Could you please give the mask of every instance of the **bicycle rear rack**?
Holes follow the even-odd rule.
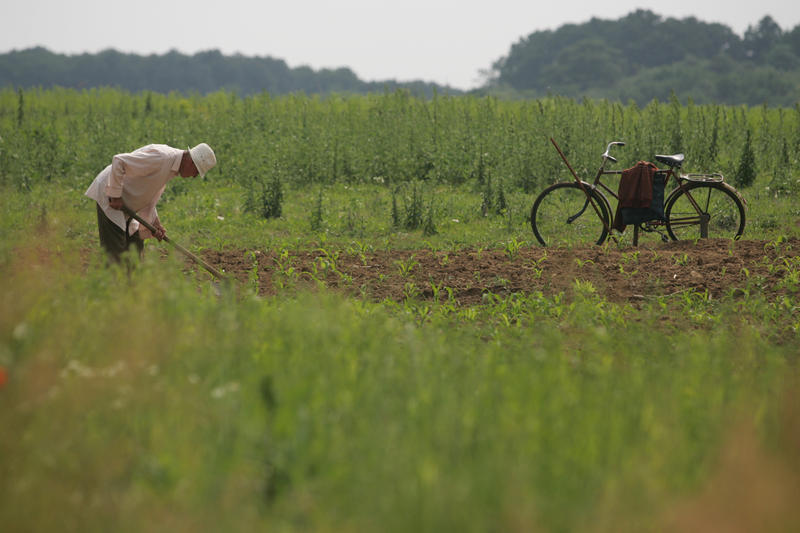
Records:
[[[679,176],[679,178],[687,181],[698,182],[705,182],[718,183],[724,181],[724,176],[720,173],[692,173]]]

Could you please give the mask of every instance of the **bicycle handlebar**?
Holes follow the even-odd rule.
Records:
[[[609,160],[615,163],[617,162],[617,159],[610,155],[610,150],[612,146],[625,146],[625,143],[620,141],[613,141],[608,144],[606,150],[602,155],[603,159]]]

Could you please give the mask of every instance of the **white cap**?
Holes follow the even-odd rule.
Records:
[[[205,143],[201,143],[196,146],[188,150],[192,159],[199,172],[199,177],[202,177],[216,165],[216,158],[212,149]]]

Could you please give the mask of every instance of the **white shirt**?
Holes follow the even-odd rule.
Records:
[[[96,201],[109,219],[122,229],[126,229],[126,218],[123,211],[110,208],[108,197],[122,197],[124,203],[146,221],[154,223],[158,220],[156,205],[164,191],[167,183],[178,174],[183,151],[163,144],[151,144],[129,153],[118,154],[113,157],[112,163],[99,173],[85,194]],[[145,227],[140,228],[137,221],[131,220],[128,226],[131,235],[138,230],[142,238],[153,236]]]

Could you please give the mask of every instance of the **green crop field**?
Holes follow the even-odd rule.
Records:
[[[800,527],[800,191],[800,109],[695,105],[675,100],[646,106],[557,98],[516,102],[470,97],[418,99],[403,92],[351,97],[132,94],[116,90],[5,90],[0,91],[0,525],[2,531],[680,531],[693,530],[792,531]],[[744,241],[669,245],[649,236],[640,250],[623,243],[544,250],[535,245],[528,218],[535,195],[550,183],[571,178],[548,138],[556,139],[580,174],[594,173],[607,142],[621,139],[618,169],[661,153],[685,152],[688,171],[721,171],[748,201]],[[207,141],[220,162],[204,179],[174,179],[158,206],[170,237],[209,261],[220,256],[244,265],[220,283],[162,243],[147,241],[145,258],[131,268],[107,267],[98,242],[94,204],[82,193],[112,156],[152,142],[184,147]],[[471,285],[456,287],[457,264],[494,264],[466,272]],[[672,289],[671,282],[714,276],[714,284],[701,282]],[[382,285],[399,287],[398,295],[377,296]],[[536,289],[515,291],[516,279],[528,280]]]

